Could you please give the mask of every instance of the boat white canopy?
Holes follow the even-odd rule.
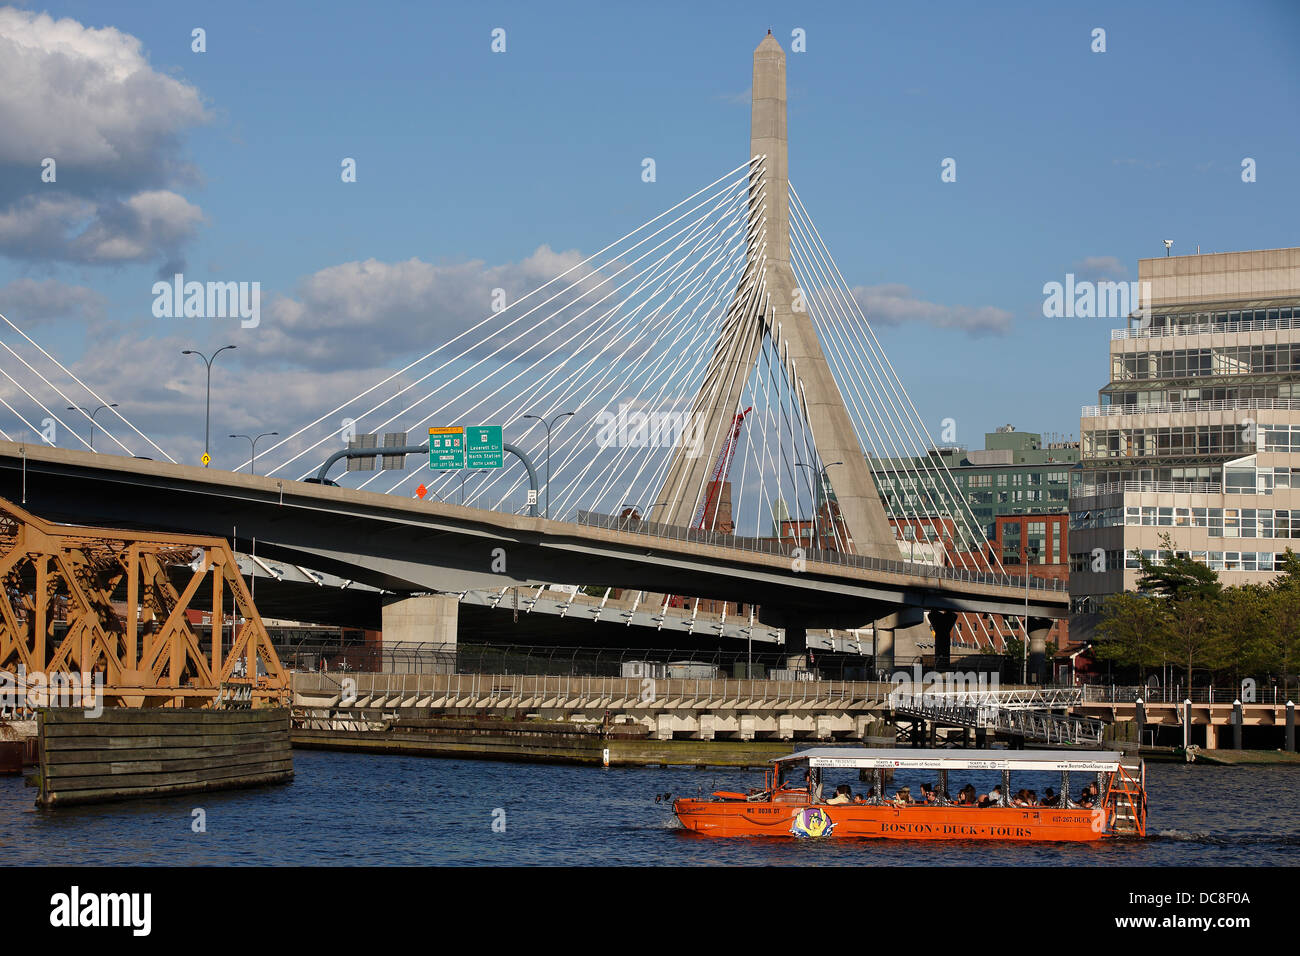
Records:
[[[808,760],[810,767],[859,769],[994,770],[1112,772],[1119,769],[1122,753],[1114,751],[1001,750],[977,749],[937,750],[827,747],[810,749],[775,759],[776,764]]]

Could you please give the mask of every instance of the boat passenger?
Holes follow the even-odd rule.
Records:
[[[1059,800],[1052,787],[1047,787],[1042,802],[1042,806],[1047,807],[1057,807]]]
[[[962,787],[958,794],[958,805],[973,806],[977,803],[977,797],[975,789],[973,785],[969,783]]]
[[[1028,805],[1032,807],[1036,807],[1040,806],[1039,799],[1035,790],[1030,789],[1028,792]]]
[[[913,802],[911,796],[909,787],[905,786],[897,791],[892,801],[895,805],[911,805]]]
[[[997,785],[987,794],[980,797],[978,804],[981,808],[986,808],[992,806],[1000,806],[1002,802],[1002,793],[999,785]]]
[[[834,795],[825,802],[829,805],[833,805],[846,804],[852,802],[852,794],[851,787],[846,784],[842,784],[837,787]]]
[[[925,804],[933,804],[937,801],[937,796],[932,785],[925,783],[921,783],[921,799],[919,802]]]

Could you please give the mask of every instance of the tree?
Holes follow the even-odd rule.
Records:
[[[1138,592],[1154,597],[1160,604],[1166,624],[1159,632],[1162,651],[1185,668],[1188,688],[1192,686],[1194,669],[1212,667],[1216,628],[1216,615],[1222,590],[1217,572],[1187,557],[1176,554],[1170,535],[1166,534],[1161,537],[1160,564],[1137,553],[1142,573],[1137,582]]]
[[[1143,572],[1136,583],[1139,592],[1175,602],[1183,601],[1195,597],[1214,598],[1223,590],[1216,571],[1188,557],[1179,556],[1176,552],[1170,536],[1166,534],[1160,538],[1160,563],[1156,563],[1142,555],[1140,551],[1134,551]]]
[[[1095,648],[1098,658],[1110,660],[1119,665],[1137,668],[1141,679],[1145,679],[1148,670],[1161,666],[1167,659],[1166,651],[1170,640],[1168,615],[1164,604],[1160,599],[1131,592],[1125,592],[1111,597],[1104,605],[1102,618],[1098,625],[1098,633],[1103,639]]]
[[[1279,575],[1269,584],[1268,615],[1269,628],[1275,636],[1275,666],[1283,675],[1285,682],[1300,662],[1300,559],[1289,547],[1284,554]]]
[[[1277,656],[1277,643],[1271,621],[1272,589],[1265,585],[1249,584],[1225,589],[1211,605],[1211,626],[1213,633],[1210,655],[1215,669],[1226,671],[1231,677],[1234,685],[1239,687],[1243,677],[1273,669]]]

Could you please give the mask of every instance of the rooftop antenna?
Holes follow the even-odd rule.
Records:
[[[1169,257],[1171,248],[1175,240],[1169,239],[1164,239],[1163,243],[1166,249],[1166,256]],[[1199,246],[1198,251],[1199,253]]]

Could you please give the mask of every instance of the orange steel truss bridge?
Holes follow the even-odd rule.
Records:
[[[289,702],[290,684],[225,540],[213,537],[139,532],[54,524],[0,498],[0,667],[18,693],[19,712],[46,698],[59,686],[82,688],[87,697],[70,702],[72,706],[89,705],[89,689],[102,680],[102,705],[137,707],[203,707],[236,708]],[[193,568],[188,584],[178,593],[167,572],[179,565]],[[212,615],[208,635],[193,627],[187,612],[200,609]],[[233,638],[225,634],[226,612],[233,607]],[[201,607],[197,599],[202,589],[211,604]]]

